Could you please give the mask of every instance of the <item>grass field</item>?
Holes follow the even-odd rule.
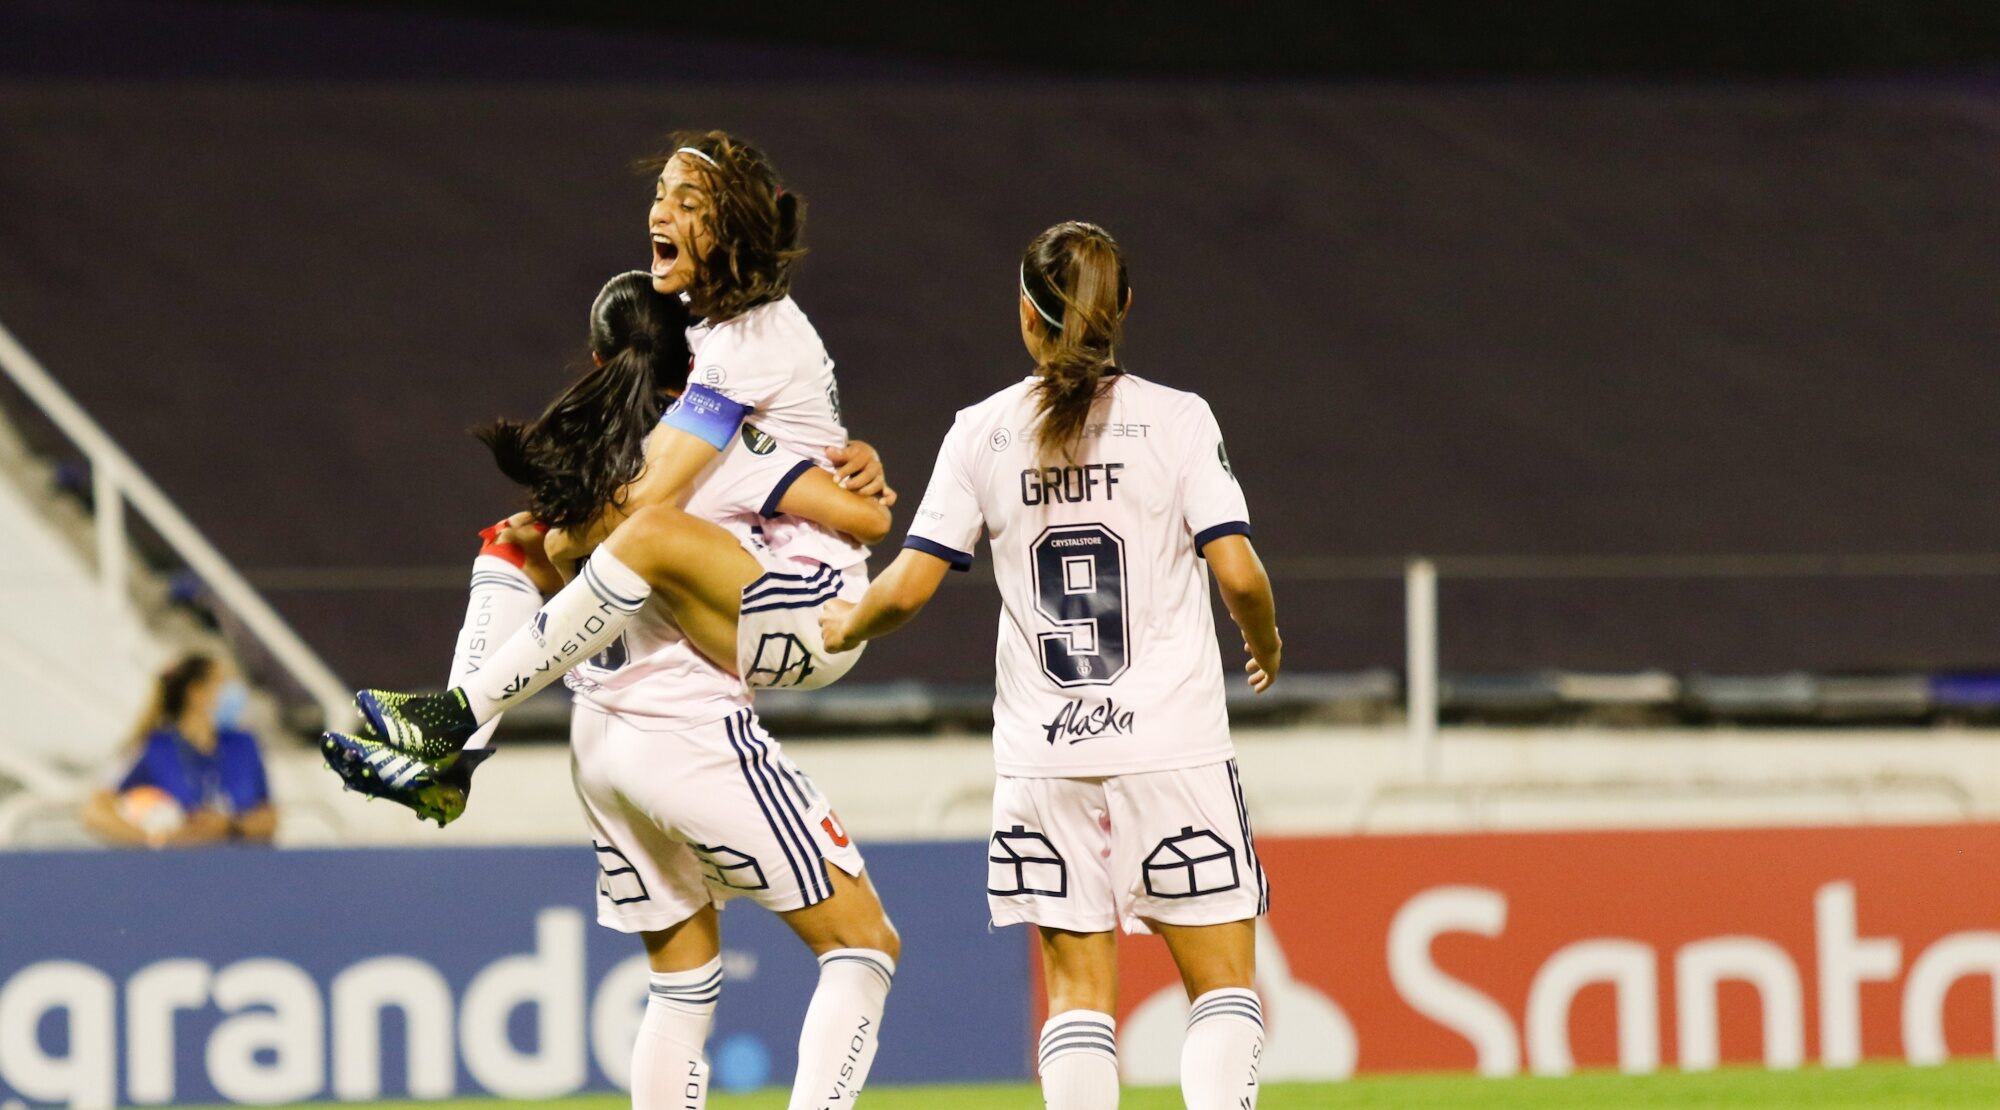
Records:
[[[1456,1075],[1371,1078],[1339,1084],[1272,1084],[1262,1091],[1259,1110],[1521,1110],[1549,1108],[1752,1108],[1832,1110],[2000,1107],[2000,1065],[1981,1062],[1921,1068],[1885,1064],[1840,1071],[1807,1070],[1787,1073],[1742,1069],[1696,1074],[1665,1072],[1639,1078],[1594,1072],[1560,1079],[1523,1078],[1492,1081]],[[1038,1091],[1027,1085],[870,1088],[860,1103],[869,1110],[1042,1110]],[[785,1094],[775,1090],[759,1094],[711,1096],[709,1110],[784,1110]],[[1127,1089],[1120,1110],[1182,1110],[1177,1091],[1163,1088]],[[378,1103],[374,1110],[488,1110],[500,1104],[487,1099],[450,1102]],[[535,1103],[558,1110],[619,1110],[627,1101],[613,1097],[591,1097]]]

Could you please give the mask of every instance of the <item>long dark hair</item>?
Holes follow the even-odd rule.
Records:
[[[188,706],[192,687],[214,676],[217,664],[213,657],[200,653],[189,653],[157,675],[148,701],[128,741],[128,749],[136,750],[156,728],[176,728]]]
[[[1038,454],[1045,459],[1069,454],[1084,431],[1092,407],[1117,372],[1116,352],[1129,291],[1125,262],[1118,244],[1104,228],[1083,221],[1067,221],[1047,229],[1031,242],[1022,256],[1019,283],[1042,322],[1044,336],[1037,370]]]
[[[644,469],[644,440],[663,414],[666,393],[685,384],[689,358],[685,335],[690,313],[679,298],[654,292],[649,274],[635,270],[615,277],[598,293],[590,312],[590,347],[598,364],[569,386],[530,424],[501,418],[473,433],[487,445],[504,475],[527,490],[528,507],[538,521],[555,528],[573,528],[589,521]]]
[[[638,170],[656,177],[681,148],[699,151],[706,159],[692,159],[710,200],[706,221],[714,246],[708,258],[694,258],[695,277],[687,292],[696,314],[719,321],[788,295],[793,267],[807,251],[802,241],[807,207],[804,198],[784,187],[770,159],[757,147],[717,129],[708,132],[680,131],[670,134],[666,152],[641,161]]]

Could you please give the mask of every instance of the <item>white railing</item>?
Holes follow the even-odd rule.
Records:
[[[1406,663],[1406,719],[1413,752],[1425,778],[1434,777],[1437,771],[1438,687],[1439,650],[1438,643],[1437,577],[1435,565],[1427,559],[1413,559],[1405,567]]]
[[[84,455],[91,466],[94,495],[96,562],[101,598],[108,611],[115,612],[127,604],[126,566],[129,555],[124,515],[127,504],[145,519],[211,592],[244,626],[321,709],[326,727],[338,727],[352,715],[347,688],[323,661],[135,463],[74,400],[4,325],[0,325],[0,368]]]

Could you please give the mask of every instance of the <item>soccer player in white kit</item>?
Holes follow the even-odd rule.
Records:
[[[709,1074],[703,1046],[722,987],[717,908],[732,898],[745,897],[778,913],[818,955],[823,972],[800,1033],[792,1110],[849,1105],[871,1066],[899,945],[864,871],[862,858],[825,797],[756,722],[745,680],[702,657],[674,625],[667,607],[655,598],[604,651],[566,676],[577,695],[572,724],[572,771],[596,850],[598,921],[611,929],[642,935],[653,971],[649,1001],[631,1059],[632,1104],[639,1110],[695,1110],[704,1104]],[[599,368],[566,391],[539,421],[488,437],[541,511],[557,520],[590,504],[596,482],[614,474],[592,448],[613,456],[635,445],[658,407],[649,390],[684,375],[685,355],[670,353],[657,333],[679,305],[655,293],[646,274],[630,274],[610,281],[592,308],[592,349]],[[747,423],[703,473],[686,506],[776,566],[806,520],[877,542],[890,526],[881,501],[839,488],[829,474]],[[541,556],[540,535],[522,514],[483,532],[464,626],[455,646],[451,682],[459,685],[488,664],[495,642],[534,619],[543,593],[561,588],[557,570]],[[445,823],[458,811],[440,811],[419,780],[449,776],[367,738],[328,735],[329,761],[350,785],[373,796],[389,798]],[[600,429],[603,441],[569,444],[555,433]]]
[[[1115,928],[1164,936],[1192,1002],[1180,1073],[1190,1110],[1248,1110],[1256,1101],[1263,1012],[1253,986],[1254,919],[1268,910],[1268,883],[1256,852],[1233,755],[1207,581],[1212,572],[1245,642],[1251,686],[1261,693],[1279,673],[1281,651],[1270,584],[1250,543],[1248,512],[1210,408],[1200,397],[1123,372],[1114,353],[1130,298],[1122,254],[1108,232],[1072,221],[1046,230],[1029,245],[1020,268],[1019,324],[1037,372],[957,414],[902,552],[852,609],[832,605],[824,618],[826,647],[836,651],[885,634],[916,614],[951,569],[968,569],[982,529],[988,534],[1003,604],[996,657],[995,747],[997,772],[987,881],[992,920],[1038,925],[1052,1015],[1042,1030],[1038,1063],[1049,1110],[1110,1110],[1117,1105]]]
[[[758,430],[807,460],[822,461],[847,443],[832,360],[806,317],[788,295],[791,265],[801,254],[802,200],[784,190],[762,152],[722,132],[678,133],[662,167],[649,222],[655,261],[650,271],[655,292],[683,297],[700,320],[685,333],[693,361],[686,389],[645,444],[644,470],[581,529],[558,528],[548,537],[550,555],[560,560],[589,554],[581,574],[543,607],[533,621],[495,649],[487,666],[457,687],[435,696],[361,690],[356,705],[379,741],[417,759],[446,766],[482,726],[606,648],[650,598],[658,596],[694,647],[758,687],[818,688],[835,681],[854,665],[860,651],[828,652],[819,638],[818,608],[835,599],[857,597],[866,584],[866,549],[834,530],[803,522],[784,539],[781,561],[761,560],[724,529],[681,508],[689,490],[754,414]]]
[[[755,148],[713,132],[675,137],[649,220],[654,242],[653,290],[685,297],[702,322],[686,332],[695,370],[684,393],[646,443],[643,467],[600,492],[594,517],[574,535],[552,534],[551,555],[590,555],[576,578],[485,657],[477,669],[455,667],[449,702],[368,691],[359,699],[375,737],[330,739],[385,746],[437,773],[501,710],[590,659],[603,662],[579,677],[580,693],[617,716],[579,712],[575,736],[578,789],[614,859],[600,883],[600,921],[644,933],[656,976],[646,1027],[688,1066],[696,1069],[718,981],[715,901],[742,893],[775,909],[821,959],[821,980],[803,1030],[793,1109],[851,1104],[867,1073],[899,943],[846,835],[823,798],[755,725],[744,686],[820,687],[844,674],[856,653],[825,653],[819,642],[818,607],[865,586],[865,548],[830,528],[802,520],[772,521],[758,543],[703,518],[698,496],[729,453],[779,444],[813,464],[847,443],[830,358],[786,291],[803,211]],[[650,601],[659,651],[640,651],[656,673],[699,662],[689,675],[723,670],[731,695],[685,687],[648,700],[648,683],[612,680],[617,651],[631,655]],[[681,724],[731,698],[739,707],[692,733]]]

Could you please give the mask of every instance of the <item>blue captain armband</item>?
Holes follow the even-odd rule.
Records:
[[[738,403],[708,386],[700,384],[690,384],[662,417],[661,424],[690,433],[708,443],[719,451],[727,449],[738,428],[751,411],[750,407]]]

